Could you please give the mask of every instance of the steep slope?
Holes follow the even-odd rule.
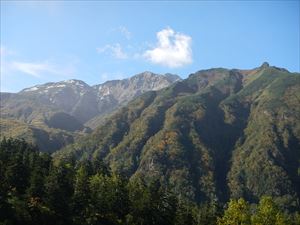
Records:
[[[45,127],[35,126],[16,120],[0,119],[0,123],[1,137],[12,137],[27,140],[28,142],[38,146],[41,151],[48,152],[52,152],[65,146],[65,145],[73,143],[74,139],[78,139],[83,134],[79,132],[68,132],[63,130],[50,128]]]
[[[70,80],[53,83],[48,83],[27,88],[16,94],[6,93],[1,93],[1,112],[2,128],[1,137],[6,136],[19,137],[16,132],[5,132],[5,130],[12,130],[16,124],[25,123],[29,126],[40,130],[49,136],[53,136],[52,131],[55,131],[55,135],[63,135],[66,133],[72,138],[67,140],[72,140],[78,136],[89,132],[101,122],[103,117],[119,107],[125,104],[133,98],[149,90],[157,90],[170,85],[180,79],[177,75],[165,74],[167,75],[160,75],[148,72],[145,72],[128,79],[112,81],[109,81],[103,84],[97,85],[91,87],[82,81],[78,80]],[[42,150],[51,149],[53,152],[64,145],[59,144],[54,147],[51,143],[48,147],[45,141],[33,131],[34,138],[28,138],[28,141],[37,140],[33,143],[38,145]],[[20,135],[27,140],[28,135]],[[62,136],[58,139],[63,140],[66,138]],[[71,143],[69,141],[58,143]]]
[[[58,83],[50,83],[26,89],[16,94],[1,93],[1,117],[0,121],[1,127],[0,137],[6,137],[23,138],[27,141],[36,145],[43,151],[52,152],[61,148],[67,144],[72,143],[76,137],[77,138],[90,130],[89,128],[85,128],[83,124],[74,117],[66,112],[67,107],[69,107],[68,102],[72,102],[76,95],[76,87],[67,87],[62,82]],[[69,92],[69,97],[65,94]]]
[[[29,123],[39,120],[45,120],[50,119],[48,114],[63,112],[68,114],[83,124],[94,117],[109,113],[121,105],[125,104],[133,98],[149,90],[157,90],[166,87],[180,79],[178,76],[168,74],[164,75],[160,75],[148,72],[145,72],[128,79],[109,81],[103,84],[97,85],[91,87],[82,81],[76,80],[70,80],[53,83],[48,83],[27,88],[16,94],[1,93],[1,118],[17,119]]]
[[[264,194],[272,195],[289,206],[299,206],[299,159],[300,125],[299,120],[300,112],[298,91],[300,83],[300,75],[290,73],[285,70],[264,64],[260,67],[249,71],[241,70],[214,69],[201,71],[191,75],[187,79],[176,83],[162,90],[149,92],[134,100],[111,116],[98,128],[91,134],[74,144],[55,154],[56,160],[62,160],[74,157],[78,159],[90,159],[101,158],[108,163],[113,170],[125,174],[133,179],[141,177],[146,180],[158,179],[163,184],[171,188],[184,198],[199,202],[218,200],[224,201],[231,197],[245,196],[249,201],[255,201]]]
[[[98,115],[86,123],[86,125],[92,128],[96,128],[103,121],[104,115],[108,114],[119,107],[126,105],[129,101],[138,96],[148,91],[161,89],[167,87],[173,83],[182,79],[179,76],[170,74],[160,75],[155,74],[150,72],[143,72],[145,73],[138,74],[128,79],[120,80],[109,81],[102,84],[93,86],[93,88],[96,92],[98,97]]]
[[[53,116],[56,117],[56,113],[65,113],[74,120],[77,120],[77,123],[82,123],[84,120],[84,116],[79,115],[78,111],[83,107],[78,106],[82,99],[86,99],[93,94],[92,88],[83,82],[75,80],[69,80],[56,83],[48,83],[25,89],[18,93],[5,98],[1,98],[1,118],[8,119],[16,119],[34,125],[39,124],[48,125],[47,121],[51,121]],[[90,111],[93,112],[93,107],[95,104],[91,104]],[[82,130],[82,124],[77,128]]]
[[[300,97],[299,93],[300,87],[300,78],[299,74],[295,75],[288,74],[284,71],[277,71],[279,69],[269,68],[260,76],[256,80],[249,84],[240,92],[233,96],[224,103],[230,111],[230,118],[238,118],[236,111],[235,102],[243,102],[245,110],[249,112],[247,123],[244,132],[234,150],[232,160],[232,164],[228,178],[230,190],[233,197],[245,196],[249,199],[256,199],[263,195],[281,196],[280,201],[285,205],[299,204],[300,184],[299,174],[300,152]],[[298,203],[296,200],[298,194]]]

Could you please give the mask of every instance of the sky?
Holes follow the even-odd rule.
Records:
[[[260,66],[265,60],[271,65],[285,68],[292,72],[300,72],[300,1],[171,1],[167,2],[151,1],[49,1],[1,1],[1,92],[18,92],[24,88],[44,83],[72,79],[82,80],[91,85],[102,83],[108,80],[123,79],[145,71],[163,74],[168,73],[178,74],[183,78],[199,70],[218,67],[248,69]]]

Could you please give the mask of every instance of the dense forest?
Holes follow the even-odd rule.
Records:
[[[58,163],[67,160],[95,160],[102,159],[111,169],[115,173],[130,177],[130,180],[143,179],[147,182],[153,179],[158,179],[164,188],[170,188],[173,192],[189,201],[200,203],[215,201],[225,203],[231,198],[237,199],[243,198],[248,202],[257,204],[263,196],[271,196],[276,203],[290,210],[299,209],[300,187],[300,73],[291,73],[284,69],[273,67],[265,63],[260,67],[248,71],[242,70],[218,68],[200,71],[191,75],[186,79],[158,91],[148,92],[137,98],[113,114],[101,125],[90,134],[78,140],[53,154],[54,161]]]
[[[160,180],[154,179],[145,183],[142,178],[136,179],[129,179],[124,175],[115,173],[101,160],[60,161],[59,164],[55,164],[50,155],[46,153],[41,153],[38,148],[27,143],[23,140],[13,139],[3,139],[0,144],[0,225],[29,224],[50,224],[90,224],[113,225],[117,224],[138,225],[234,225],[242,224],[247,225],[300,225],[300,215],[298,211],[281,207],[270,197],[264,196],[260,199],[258,204],[251,204],[241,198],[233,199],[226,203],[222,203],[218,201],[209,201],[199,204],[189,201],[160,184]]]

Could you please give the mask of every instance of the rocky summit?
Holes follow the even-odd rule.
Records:
[[[149,72],[146,72],[136,75],[128,79],[108,81],[102,84],[91,86],[82,81],[73,79],[54,83],[54,82],[34,86],[23,90],[18,93],[1,93],[1,136],[10,136],[23,138],[37,144],[42,150],[53,151],[58,149],[64,145],[71,142],[77,137],[89,132],[99,124],[105,115],[110,113],[119,107],[124,105],[135,97],[151,90],[159,90],[181,79],[179,76],[170,74],[162,75],[156,74]]]

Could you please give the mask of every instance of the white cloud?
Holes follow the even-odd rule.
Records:
[[[4,56],[5,54],[5,48],[6,47],[2,46],[0,48],[0,56]]]
[[[190,36],[180,33],[176,32],[171,28],[167,28],[158,32],[157,35],[158,42],[155,48],[145,51],[143,55],[146,59],[153,63],[158,64],[172,68],[182,67],[183,66],[192,63],[192,51],[191,47],[192,39]]]
[[[127,39],[129,39],[127,40],[131,39],[132,35],[130,31],[124,26],[120,26],[118,29],[122,35],[123,34],[126,38]]]
[[[11,68],[30,75],[36,77],[41,77],[41,73],[43,73],[48,72],[52,70],[50,65],[46,63],[36,63],[18,62],[12,62],[11,64]]]
[[[129,40],[132,38],[132,33],[124,26],[118,26],[120,27],[114,28],[108,31],[109,34],[114,33],[114,34],[118,33],[125,37],[128,41]]]
[[[16,52],[9,49],[4,46],[1,45],[0,47],[0,51],[1,61],[2,61],[4,57],[12,55],[15,55],[16,53]]]
[[[120,44],[118,43],[114,44],[111,44],[113,45],[108,44],[101,48],[97,48],[97,52],[99,53],[103,53],[108,52],[114,57],[118,59],[127,59],[128,57],[128,56],[123,50]]]
[[[63,77],[67,77],[71,76],[75,73],[75,69],[73,65],[72,64],[65,66],[60,66],[46,62],[37,63],[13,61],[8,65],[10,70],[18,71],[32,76],[35,77],[40,78],[44,76],[49,74],[63,76]]]
[[[14,56],[18,54],[14,51],[2,45],[0,47],[0,72],[2,80],[3,78],[7,73],[8,69],[9,61],[8,59],[12,56]]]

